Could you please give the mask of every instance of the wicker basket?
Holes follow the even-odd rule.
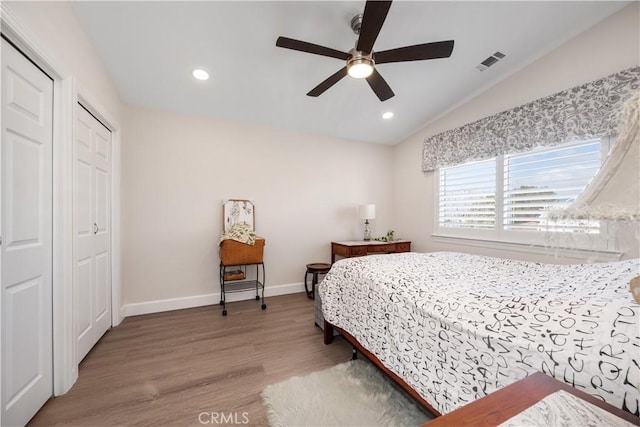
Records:
[[[265,242],[264,238],[256,238],[255,245],[250,245],[231,240],[225,240],[220,243],[220,260],[223,265],[228,266],[261,263],[263,262],[263,254]]]

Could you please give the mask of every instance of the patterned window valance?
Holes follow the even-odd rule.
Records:
[[[532,102],[429,137],[424,141],[422,171],[432,171],[440,167],[464,163],[468,161],[488,159],[503,154],[527,151],[538,146],[552,146],[571,141],[617,134],[618,114],[623,104],[636,91],[640,90],[640,67],[634,67],[595,81],[572,88]]]

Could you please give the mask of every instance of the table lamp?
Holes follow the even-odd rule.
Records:
[[[364,225],[364,238],[363,240],[367,241],[371,240],[371,231],[369,221],[375,219],[375,204],[369,204],[365,205],[359,205],[359,213],[360,219],[365,220]]]

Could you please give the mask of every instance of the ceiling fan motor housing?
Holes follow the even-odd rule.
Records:
[[[361,26],[363,18],[363,14],[358,14],[353,17],[351,21],[350,25],[355,35],[360,35]]]

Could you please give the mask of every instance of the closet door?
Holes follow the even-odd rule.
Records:
[[[0,249],[1,287],[1,416],[2,425],[25,425],[52,394],[53,383],[52,368],[52,157],[53,81],[18,51],[3,39],[1,49],[1,138],[0,165],[1,225],[2,241]]]
[[[111,325],[111,266],[110,169],[111,135],[109,130],[105,127],[84,108],[78,103],[77,112],[75,156],[75,230],[76,241],[75,250],[74,311],[77,336],[77,361],[80,362],[108,329]]]

